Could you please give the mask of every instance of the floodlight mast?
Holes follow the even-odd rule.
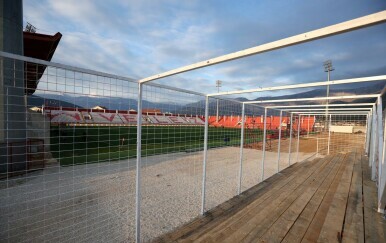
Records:
[[[326,98],[327,96],[326,103],[326,114],[325,125],[325,129],[327,129],[328,121],[328,106],[329,102],[328,97],[329,99],[329,94],[330,84],[329,86],[330,78],[330,72],[335,70],[332,65],[332,61],[330,60],[328,60],[323,63],[323,64],[325,72],[327,72],[327,78],[328,83],[327,87],[327,91]]]
[[[216,118],[216,122],[220,121],[219,120],[219,99],[217,99],[217,103]],[[222,81],[218,80],[216,82],[217,91],[219,94],[220,88],[222,85]]]

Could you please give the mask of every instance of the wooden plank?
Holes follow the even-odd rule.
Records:
[[[279,173],[276,174],[255,186],[245,191],[241,194],[218,206],[210,210],[204,215],[198,217],[192,221],[171,232],[160,237],[154,240],[154,242],[168,242],[176,240],[181,238],[185,238],[196,232],[201,230],[209,224],[213,224],[220,220],[221,222],[221,218],[230,214],[237,212],[239,208],[241,208],[247,205],[256,198],[268,192],[273,188],[284,186],[283,181],[286,181],[286,178],[292,177],[298,173],[302,173],[302,170],[316,164],[318,160],[308,162],[304,163],[297,163],[292,165]]]
[[[364,242],[364,236],[363,213],[363,208],[362,185],[362,174],[361,155],[360,153],[356,153],[353,171],[350,189],[349,194],[343,231],[343,242]]]
[[[155,242],[161,242],[179,239],[180,238],[186,238],[190,236],[198,231],[201,231],[207,227],[207,225],[215,224],[218,221],[230,214],[230,215],[238,211],[238,209],[243,207],[247,205],[257,197],[265,193],[270,191],[273,187],[280,186],[283,180],[299,170],[299,168],[303,167],[303,164],[294,164],[289,167],[285,170],[269,178],[262,182],[239,195],[220,205],[210,210],[204,215],[197,218],[191,222],[170,233],[163,236],[155,240]],[[312,166],[315,162],[313,161],[306,166]]]
[[[328,191],[333,184],[335,180],[340,180],[341,176],[343,173],[345,166],[344,162],[346,158],[343,158],[341,162],[335,172],[330,174],[329,177],[318,190],[316,194],[315,194],[294,224],[288,232],[283,241],[284,242],[292,243],[293,242],[299,242],[301,241],[317,211],[321,204]]]
[[[334,197],[335,193],[337,189],[342,176],[342,175],[346,169],[347,165],[347,164],[348,163],[344,164],[343,170],[339,176],[337,176],[327,192],[315,215],[313,219],[302,239],[301,242],[316,242],[320,234],[321,230],[326,218],[326,216],[329,210],[330,205]]]
[[[324,159],[314,167],[306,170],[289,182],[283,187],[270,194],[270,196],[265,198],[260,198],[234,216],[228,219],[223,223],[218,225],[214,230],[209,231],[207,235],[205,235],[203,239],[199,240],[210,242],[214,241],[217,242],[222,242],[231,235],[234,234],[236,241],[242,238],[249,233],[248,228],[244,226],[252,219],[256,216],[256,212],[262,213],[267,211],[264,209],[273,205],[277,206],[297,188],[301,184],[308,178],[316,171],[322,168],[327,165],[331,157]],[[232,237],[228,240],[232,241]]]
[[[276,181],[271,185],[269,184],[258,193],[249,198],[248,204],[239,206],[238,210],[234,210],[226,214],[224,214],[220,217],[216,218],[216,220],[194,231],[189,234],[182,236],[180,240],[186,240],[186,242],[196,241],[200,237],[205,235],[209,231],[216,232],[217,229],[222,230],[223,228],[218,224],[227,223],[227,222],[231,223],[233,222],[228,220],[228,219],[233,216],[241,213],[251,207],[250,203],[256,203],[255,199],[256,200],[263,201],[268,198],[272,196],[275,192],[279,190],[283,187],[288,185],[291,181],[303,174],[314,167],[319,165],[317,160],[308,162],[301,163],[299,167],[295,170],[287,175],[286,177],[282,177]],[[286,173],[290,170],[285,169],[282,173]]]
[[[384,219],[382,219],[381,214],[377,213],[377,192],[375,182],[371,181],[371,169],[368,165],[368,158],[362,155],[363,186],[363,191],[364,213],[364,226],[365,242],[385,242],[386,230],[386,223]]]
[[[243,238],[243,242],[254,242],[261,237],[262,237],[265,232],[283,215],[285,211],[289,209],[293,204],[295,208],[304,207],[321,184],[332,170],[340,158],[335,157],[321,170],[316,171],[308,178],[302,183],[283,201],[278,205],[270,204],[270,208],[267,208],[263,213],[255,212],[256,216],[246,225],[247,230],[251,229],[247,235]],[[230,239],[235,239],[233,235]],[[302,211],[300,209],[299,213]],[[258,217],[261,215],[262,217]]]
[[[351,152],[346,169],[343,174],[333,199],[322,228],[317,242],[330,242],[341,241],[342,237],[342,229],[344,221],[347,203],[351,182],[355,154]]]
[[[304,234],[316,211],[329,187],[332,183],[335,177],[342,166],[344,159],[343,157],[336,163],[330,172],[321,185],[314,193],[311,197],[305,199],[301,198],[297,199],[297,203],[292,205],[272,226],[263,236],[259,241],[264,242],[282,242],[283,240],[287,242],[299,242]],[[284,238],[287,234],[288,236],[291,229],[293,233],[297,234],[289,234],[295,236],[295,238],[284,240]]]

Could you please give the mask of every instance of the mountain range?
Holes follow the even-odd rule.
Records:
[[[137,110],[137,101],[133,98],[109,97],[81,96],[75,96],[64,94],[59,95],[53,94],[37,94],[28,96],[28,106],[49,106],[58,107],[89,108],[99,105],[111,110],[127,110],[132,109]],[[205,107],[204,97],[201,101],[185,104],[178,102],[154,102],[144,99],[142,103],[144,109],[158,109],[164,112],[170,112],[176,114],[182,114],[203,115]],[[369,83],[365,86],[353,88],[335,89],[330,89],[330,96],[372,94],[378,93],[384,88],[384,82],[375,84]],[[253,101],[279,99],[294,99],[301,98],[326,97],[326,89],[315,89],[310,91],[288,95],[265,97],[260,97]],[[241,110],[241,103],[228,100],[221,100],[218,106],[221,114],[224,115],[238,114]],[[216,114],[217,104],[216,99],[210,99],[209,110],[211,115]],[[246,113],[254,113],[263,111],[263,108],[256,106],[246,106]],[[354,100],[332,100],[330,104],[346,104]],[[375,102],[374,98],[355,100],[355,102]],[[250,101],[243,97],[235,98],[236,101]],[[286,105],[292,105],[301,104],[301,102],[286,102]],[[307,104],[317,104],[317,101],[313,102],[307,102]],[[265,105],[270,104],[265,102]],[[270,105],[275,105],[275,102]]]

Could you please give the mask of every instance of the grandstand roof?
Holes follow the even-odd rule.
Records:
[[[51,60],[62,36],[59,32],[54,35],[48,35],[36,33],[27,32],[23,32],[24,54],[25,56],[39,59],[47,61]],[[41,65],[33,64],[29,62],[25,62],[24,66],[25,72],[25,78],[26,88],[25,93],[30,95],[34,93],[37,86],[39,80],[43,74],[46,68],[46,65]]]
[[[142,109],[142,113],[161,113],[161,110],[159,109]]]
[[[103,106],[96,106],[91,108],[94,110],[107,110],[107,108]]]

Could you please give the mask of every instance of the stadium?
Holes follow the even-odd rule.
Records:
[[[137,114],[134,110],[130,111],[98,109],[83,109],[59,107],[43,107],[38,110],[46,116],[50,123],[51,143],[50,151],[54,152],[54,157],[63,165],[99,162],[108,161],[136,156],[136,134]],[[170,113],[163,113],[159,110],[154,110],[142,113],[142,123],[147,134],[145,138],[147,155],[175,152],[186,152],[202,150],[202,136],[190,136],[194,134],[199,134],[203,132],[205,117],[194,115],[174,115]],[[244,124],[246,131],[245,146],[262,148],[264,123],[266,124],[268,136],[266,142],[270,149],[277,139],[280,129],[282,140],[289,136],[291,125],[287,116],[283,118],[272,116],[266,118],[262,115],[258,117],[244,117]],[[237,146],[240,142],[240,137],[242,120],[240,116],[209,116],[209,147]],[[296,119],[292,125],[292,136],[297,137],[298,124],[300,127],[299,136],[314,134],[315,116],[301,118],[300,125]],[[65,149],[70,153],[56,153],[60,150],[57,145],[68,143],[69,149]],[[77,154],[75,148],[81,151],[86,148],[91,149],[83,156]],[[93,154],[99,154],[99,159],[93,161]],[[157,148],[162,144],[162,150]],[[69,144],[68,139],[74,140]],[[100,150],[107,150],[102,154]],[[93,150],[98,147],[98,152]],[[149,139],[152,135],[155,139]],[[164,143],[170,143],[169,147]],[[101,156],[109,159],[101,159]]]
[[[331,61],[323,63],[329,78],[324,81],[271,85],[268,81],[265,86],[213,92],[200,92],[173,85],[184,80],[173,77],[198,70],[201,75],[207,67],[216,68],[223,63],[229,63],[281,49],[300,47],[321,39],[328,39],[369,28],[384,26],[386,19],[385,10],[293,36],[138,79],[92,70],[50,61],[60,44],[61,34],[49,35],[35,33],[34,27],[30,24],[23,30],[22,1],[14,1],[3,14],[8,18],[16,18],[3,31],[9,43],[15,43],[16,49],[1,49],[0,56],[2,86],[0,159],[0,241],[9,242],[340,242],[382,242],[385,238],[386,178],[385,75],[355,76],[355,72],[350,73],[350,78],[330,79]],[[162,79],[168,84],[156,83]]]

